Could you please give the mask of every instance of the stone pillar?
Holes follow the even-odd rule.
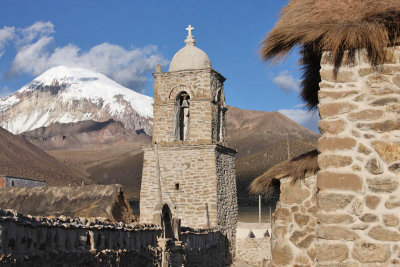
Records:
[[[318,207],[318,219],[316,257],[321,266],[331,266],[340,263],[349,266],[384,264],[400,265],[399,250],[400,233],[399,228],[400,206],[400,81],[400,47],[388,48],[385,63],[375,68],[370,66],[365,51],[356,52],[356,61],[350,66],[341,67],[336,78],[333,74],[333,67],[330,63],[329,53],[324,54],[321,63],[321,79],[319,95],[320,129],[323,134],[319,139],[318,144],[319,155],[318,162],[320,169],[317,177],[319,192],[317,199]]]
[[[159,238],[157,241],[158,245],[161,250],[161,267],[167,267],[171,266],[170,253],[170,243],[172,242],[171,238]]]
[[[315,245],[316,241],[315,232],[317,221],[315,216],[316,206],[316,201],[315,197],[316,191],[316,175],[309,175],[303,180],[293,184],[292,178],[288,177],[280,180],[280,195],[276,210],[273,214],[272,222],[271,253],[271,266],[315,266]]]

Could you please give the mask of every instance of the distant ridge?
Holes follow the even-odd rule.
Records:
[[[151,137],[146,134],[143,130],[134,130],[124,128],[123,122],[115,121],[111,119],[103,122],[89,121],[82,121],[74,123],[54,123],[46,127],[41,127],[31,131],[25,132],[20,135],[42,149],[47,151],[54,150],[89,149],[93,148],[98,149],[103,148],[107,148],[113,145],[122,145],[128,143],[137,143],[138,148],[142,144],[146,144],[151,142]]]

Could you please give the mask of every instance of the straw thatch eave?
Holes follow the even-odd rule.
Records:
[[[276,165],[263,174],[258,177],[251,183],[250,188],[250,192],[253,194],[267,194],[270,192],[270,188],[274,179],[278,180],[289,177],[292,178],[292,182],[295,183],[301,179],[303,179],[308,176],[313,175],[318,172],[319,169],[317,161],[318,154],[317,150],[313,150],[298,157],[291,160],[288,160]]]
[[[394,45],[400,35],[400,0],[291,0],[287,6],[281,11],[281,17],[272,31],[268,33],[262,44],[260,53],[265,60],[273,62],[283,58],[296,46],[300,46],[302,50],[303,80],[302,85],[303,89],[302,96],[310,108],[315,107],[318,102],[317,93],[320,80],[319,71],[320,67],[319,63],[323,51],[332,51],[332,62],[335,66],[335,72],[343,64],[351,63],[356,50],[361,49],[367,49],[370,62],[374,65],[382,63],[385,57],[385,48]],[[348,61],[342,63],[345,50],[349,53]]]

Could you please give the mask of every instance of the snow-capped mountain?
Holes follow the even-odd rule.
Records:
[[[86,69],[58,66],[48,70],[10,96],[0,99],[0,126],[15,134],[29,131],[41,127],[45,127],[56,122],[67,123],[91,120],[102,122],[112,119],[123,123],[125,128],[138,130],[143,128],[146,132],[151,133],[153,110],[153,99],[126,88],[102,74]]]

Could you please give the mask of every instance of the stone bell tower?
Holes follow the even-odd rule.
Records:
[[[167,204],[171,208],[172,216],[181,219],[181,225],[196,228],[208,228],[220,226],[230,239],[235,236],[237,217],[237,202],[234,157],[236,151],[225,146],[226,142],[226,129],[225,114],[227,109],[224,100],[224,77],[211,68],[211,64],[207,54],[195,46],[195,41],[192,34],[193,27],[188,26],[188,35],[185,41],[186,45],[173,56],[168,72],[162,72],[159,64],[154,74],[154,120],[152,146],[144,146],[144,160],[140,200],[140,223],[157,223],[163,205]]]

